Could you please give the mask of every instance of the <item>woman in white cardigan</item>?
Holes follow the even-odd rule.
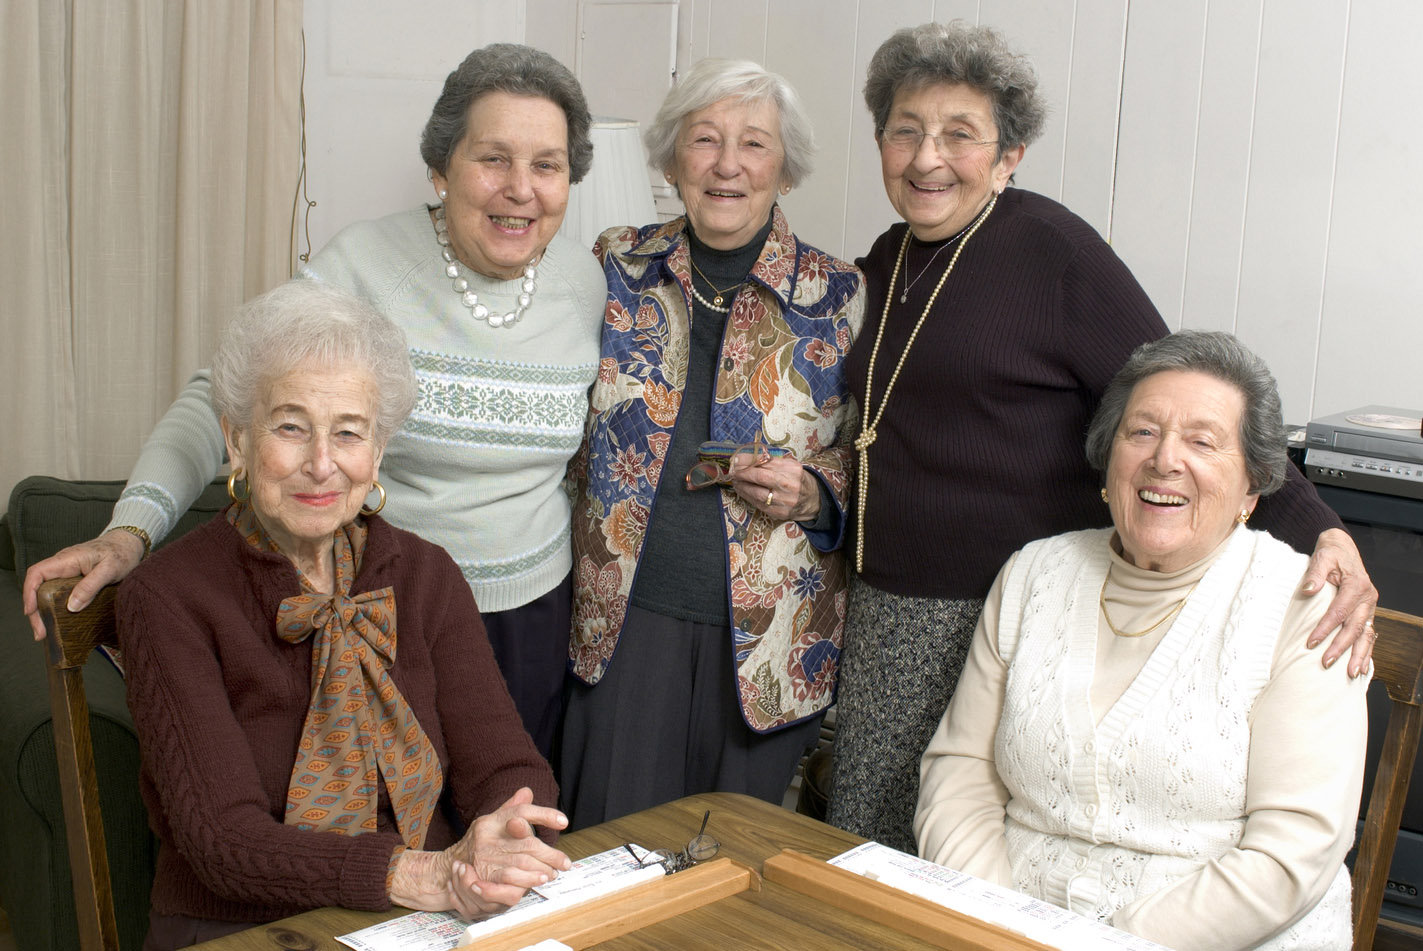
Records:
[[[1266,366],[1227,333],[1182,332],[1138,348],[1110,386],[1088,431],[1087,457],[1104,476],[1114,529],[1070,533],[1032,543],[1009,558],[990,591],[958,690],[923,758],[915,830],[921,856],[1006,885],[1174,948],[1347,948],[1350,943],[1350,883],[1342,861],[1352,842],[1364,762],[1367,676],[1351,679],[1343,664],[1326,670],[1304,645],[1324,606],[1298,591],[1307,559],[1246,523],[1259,497],[1280,486],[1286,463],[1278,392]]]

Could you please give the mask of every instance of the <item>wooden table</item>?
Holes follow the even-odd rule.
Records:
[[[840,951],[931,951],[933,946],[764,880],[760,891],[742,893],[595,946],[601,951],[738,951],[742,949]],[[826,860],[864,841],[860,837],[742,794],[711,793],[693,796],[561,837],[559,847],[576,859],[633,841],[646,847],[679,849],[696,833],[705,810],[712,810],[707,832],[721,842],[721,854],[760,870],[764,860],[789,847]],[[380,913],[323,908],[196,946],[209,951],[349,951],[334,938],[409,912],[402,910]]]

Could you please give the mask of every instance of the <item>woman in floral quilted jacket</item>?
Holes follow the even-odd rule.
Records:
[[[842,556],[853,422],[843,371],[844,357],[862,323],[864,286],[859,270],[798,240],[775,201],[807,176],[814,138],[798,98],[786,81],[750,62],[706,60],[694,66],[669,94],[646,136],[651,163],[677,188],[687,214],[669,223],[605,231],[595,248],[609,284],[599,375],[593,387],[584,445],[573,464],[574,621],[570,651],[575,681],[569,701],[561,760],[564,802],[574,827],[587,826],[695,792],[724,789],[779,801],[833,694],[846,604],[846,575]]]

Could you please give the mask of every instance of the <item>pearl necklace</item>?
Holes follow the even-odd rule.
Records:
[[[711,311],[722,314],[729,314],[731,310],[731,306],[718,306],[708,301],[696,290],[695,285],[689,282],[693,296],[698,302]],[[716,299],[719,301],[723,299],[720,295]]]
[[[695,263],[695,260],[689,252],[688,258],[693,270],[712,290],[714,294],[714,300],[710,303],[697,292],[693,283],[692,290],[694,297],[705,306],[718,313],[729,313],[730,305],[723,306],[725,296],[740,287],[745,281],[735,283],[725,290],[717,288],[715,284],[711,282]]]
[[[869,359],[864,402],[861,413],[862,431],[853,444],[859,455],[858,488],[856,495],[856,519],[857,523],[855,563],[857,572],[863,575],[863,551],[866,528],[865,514],[869,483],[869,465],[868,450],[877,438],[877,429],[900,372],[911,349],[938,296],[966,245],[994,208],[999,195],[995,194],[975,220],[969,225],[913,328],[893,370],[876,411],[870,411],[875,364],[894,296],[892,289],[906,260],[906,253],[913,231],[907,228],[889,283],[884,308]]]
[[[460,265],[451,248],[443,205],[436,207],[434,225],[437,243],[442,247],[441,255],[445,263],[445,275],[452,279],[452,287],[475,318],[486,322],[492,327],[511,326],[519,320],[531,304],[536,288],[537,256],[524,267],[516,309],[506,314],[493,313],[485,304],[479,302],[477,294],[470,288],[468,280],[462,275]]]

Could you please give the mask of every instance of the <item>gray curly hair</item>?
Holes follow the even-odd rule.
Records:
[[[1088,462],[1099,472],[1106,473],[1115,437],[1135,386],[1154,374],[1173,370],[1203,373],[1238,388],[1244,399],[1239,435],[1251,492],[1264,496],[1273,493],[1284,483],[1288,464],[1285,430],[1277,384],[1267,365],[1230,333],[1210,331],[1184,330],[1138,347],[1109,384],[1089,426],[1085,445]]]
[[[664,173],[675,166],[676,141],[684,118],[729,97],[745,102],[771,102],[778,108],[780,125],[779,133],[784,153],[781,180],[792,187],[798,186],[811,173],[816,146],[812,125],[800,98],[786,79],[751,61],[708,58],[694,64],[668,93],[644,136],[650,168]]]
[[[316,280],[298,277],[242,304],[222,335],[211,368],[211,398],[215,411],[240,430],[250,426],[263,386],[308,362],[345,367],[367,374],[371,378],[375,408],[374,435],[377,446],[383,447],[411,413],[419,391],[402,330],[362,299]]]
[[[993,117],[998,130],[998,154],[1031,144],[1042,133],[1047,108],[1038,91],[1036,72],[1027,57],[1012,50],[1000,34],[988,27],[971,25],[959,19],[945,24],[933,22],[896,31],[876,50],[869,65],[863,96],[875,122],[877,135],[884,129],[897,94],[905,90],[914,90],[939,83],[968,85],[986,94],[993,104]]]
[[[421,156],[428,168],[442,175],[447,175],[449,160],[466,133],[469,107],[481,96],[494,91],[547,99],[562,109],[567,121],[570,183],[577,184],[586,176],[592,164],[593,146],[590,135],[591,117],[581,86],[570,70],[546,52],[518,44],[496,43],[471,52],[459,66],[449,74],[423,131],[421,139]]]

